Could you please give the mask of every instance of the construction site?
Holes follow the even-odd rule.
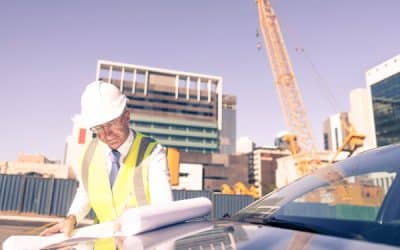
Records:
[[[343,174],[338,171],[336,176],[332,176],[332,165],[372,148],[384,146],[377,118],[375,103],[367,90],[353,90],[350,95],[350,108],[348,112],[340,111],[326,119],[323,125],[323,148],[319,148],[309,117],[295,74],[296,66],[292,64],[279,22],[280,17],[274,10],[269,0],[256,0],[256,6],[258,21],[256,50],[264,54],[270,68],[265,68],[266,75],[271,74],[279,103],[272,108],[280,110],[286,126],[276,136],[272,146],[259,146],[248,137],[237,137],[237,108],[241,103],[236,94],[224,94],[225,76],[133,64],[134,60],[125,62],[101,59],[92,68],[93,80],[113,84],[127,99],[126,107],[129,112],[129,128],[152,138],[166,148],[169,175],[174,201],[205,197],[212,202],[211,212],[205,217],[209,220],[218,220],[230,217],[253,202],[268,194],[318,170],[318,177],[331,185],[328,189],[317,189],[298,199],[300,203],[319,203],[329,206],[379,207],[394,179],[392,174],[378,174],[360,178],[347,178],[342,182]],[[36,235],[66,216],[79,186],[82,153],[96,137],[95,133],[86,127],[81,114],[75,113],[72,120],[72,133],[66,138],[62,161],[51,161],[41,154],[20,154],[16,161],[0,161],[0,242],[12,235]],[[367,83],[369,88],[382,79],[376,74],[383,74],[386,78],[389,73],[375,73],[383,67],[379,65],[367,72]],[[79,226],[93,225],[96,216],[93,209]],[[392,73],[394,67],[400,69],[397,64],[389,67]]]

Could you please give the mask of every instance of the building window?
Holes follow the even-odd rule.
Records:
[[[334,129],[335,133],[335,143],[336,147],[335,150],[339,148],[339,143],[338,132],[338,128],[336,128]]]
[[[324,149],[327,150],[329,150],[329,146],[328,135],[327,133],[324,133],[323,136]]]

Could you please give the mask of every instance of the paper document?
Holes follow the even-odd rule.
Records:
[[[211,212],[212,204],[209,199],[203,197],[201,198],[197,198],[166,203],[162,205],[146,206],[138,208],[134,208],[126,210],[119,219],[121,226],[120,232],[116,232],[116,235],[121,236],[128,236],[162,227],[165,226],[185,221],[206,215]]]
[[[3,250],[11,250],[40,249],[53,244],[59,243],[68,239],[91,238],[105,238],[117,236],[128,236],[156,229],[161,227],[186,221],[192,219],[204,216],[211,212],[212,204],[209,199],[202,197],[197,198],[172,202],[168,202],[160,205],[145,206],[137,208],[132,208],[128,209],[117,219],[117,223],[120,224],[120,230],[117,232],[114,231],[115,226],[113,221],[80,228],[75,230],[71,238],[67,238],[61,233],[50,236],[41,237],[39,236],[11,236],[3,242]]]

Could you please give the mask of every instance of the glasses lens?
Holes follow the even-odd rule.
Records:
[[[90,130],[94,133],[98,133],[106,129],[112,129],[118,127],[119,127],[120,117],[117,118],[105,124],[90,128]]]

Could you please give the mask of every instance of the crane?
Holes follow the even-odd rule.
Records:
[[[286,136],[289,145],[294,156],[303,155],[308,155],[310,160],[303,161],[295,160],[298,169],[302,175],[309,171],[313,163],[311,161],[319,159],[316,155],[316,144],[312,135],[312,131],[302,97],[297,84],[294,72],[292,68],[283,37],[280,28],[277,17],[269,1],[267,0],[256,0],[259,16],[259,20],[263,37],[272,71],[273,77],[277,90],[281,108],[283,112],[286,125],[291,134]]]
[[[273,77],[278,93],[281,108],[283,112],[286,125],[290,132],[282,138],[288,145],[294,159],[299,175],[302,176],[314,170],[320,163],[319,157],[316,153],[316,144],[312,134],[311,126],[307,114],[301,94],[299,90],[280,28],[277,17],[273,9],[269,0],[256,0],[259,17],[259,21],[269,60],[272,70]],[[350,124],[344,124],[348,134],[343,144],[336,153],[330,162],[334,161],[341,151],[347,151],[349,156],[353,154],[355,150],[363,145],[364,135],[358,134]]]

